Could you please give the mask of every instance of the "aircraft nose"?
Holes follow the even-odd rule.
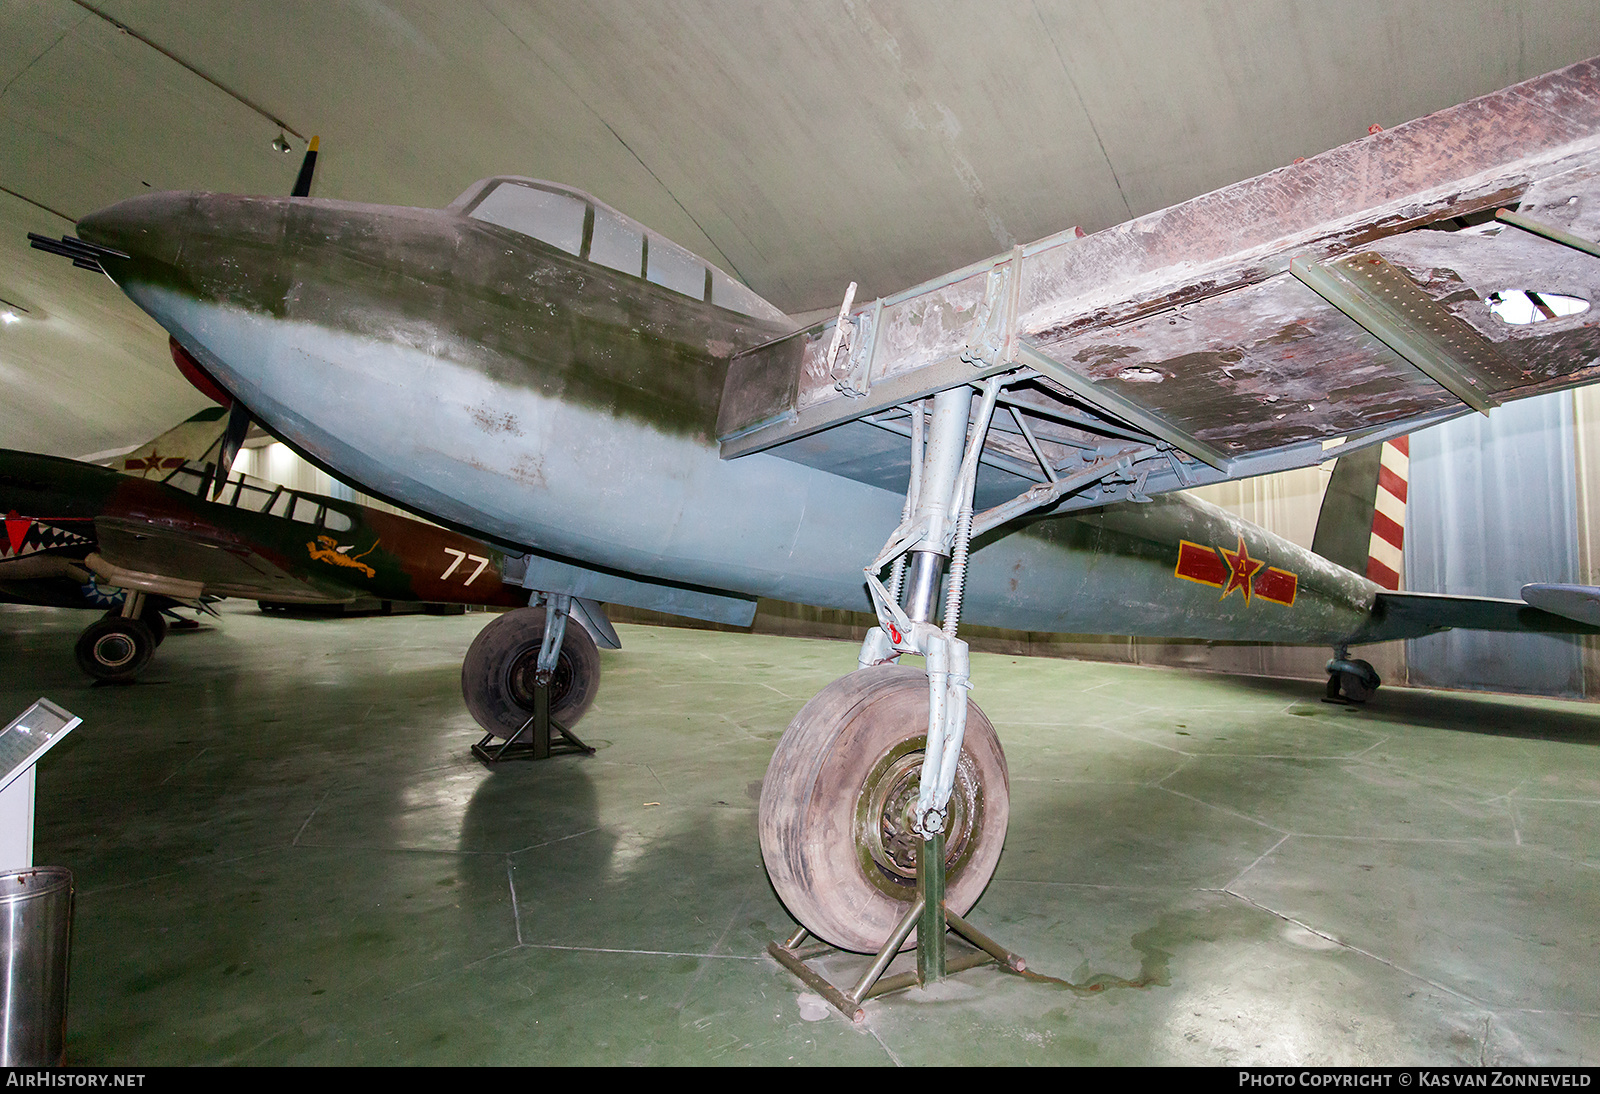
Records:
[[[84,241],[128,254],[134,263],[154,261],[170,265],[176,264],[187,232],[192,210],[192,194],[163,192],[145,195],[119,202],[84,217],[77,222],[77,235]]]

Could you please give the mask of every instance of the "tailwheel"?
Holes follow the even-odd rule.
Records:
[[[860,670],[833,682],[807,703],[788,727],[771,760],[763,785],[759,814],[761,848],[771,883],[790,912],[812,934],[841,949],[866,953],[882,947],[917,896],[916,851],[922,840],[909,827],[917,795],[928,724],[929,684],[925,672],[909,667],[882,666]],[[960,916],[971,910],[987,885],[1000,859],[1009,817],[1009,783],[1005,760],[994,728],[971,701],[946,827],[946,905]]]
[[[545,607],[526,607],[501,614],[480,632],[467,651],[462,668],[462,690],[466,705],[478,724],[493,737],[511,738],[524,728],[534,713],[537,665],[545,624]],[[569,729],[587,712],[598,692],[601,665],[598,649],[584,627],[571,623],[565,628],[555,669],[549,685],[550,718]]]
[[[1326,669],[1329,675],[1327,690],[1328,700],[1336,702],[1363,703],[1371,699],[1381,685],[1381,678],[1372,665],[1364,660],[1337,656],[1327,663]]]

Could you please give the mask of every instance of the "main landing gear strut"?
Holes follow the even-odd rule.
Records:
[[[973,390],[966,385],[935,394],[930,421],[922,403],[912,407],[912,472],[901,524],[865,572],[879,622],[864,641],[858,671],[829,685],[800,711],[779,743],[763,783],[759,823],[763,856],[776,892],[802,925],[789,939],[768,946],[772,955],[854,1021],[864,1020],[863,1000],[992,961],[1021,973],[1025,962],[980,933],[962,918],[978,900],[998,863],[1008,822],[1009,790],[1005,760],[992,726],[971,700],[968,649],[957,630],[973,524],[973,501],[979,458],[1002,381],[986,380],[974,415]],[[835,949],[876,954],[853,988],[841,991],[806,963]],[[914,934],[917,972],[879,979]],[[952,929],[976,948],[971,955],[947,957],[946,935]],[[941,625],[934,622],[936,601],[947,565],[949,579]],[[895,664],[904,653],[925,657],[926,672]],[[804,947],[811,934],[825,945]]]

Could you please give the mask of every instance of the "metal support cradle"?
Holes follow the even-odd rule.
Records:
[[[534,687],[534,712],[515,733],[496,746],[490,746],[496,735],[489,733],[471,747],[474,756],[486,763],[518,759],[542,760],[557,754],[579,753],[592,755],[596,750],[583,742],[570,730],[549,717],[549,684]]]
[[[803,926],[786,940],[769,942],[768,953],[855,1024],[865,1021],[864,1001],[941,980],[949,975],[992,963],[1018,974],[1026,972],[1026,961],[994,941],[944,905],[944,835],[940,832],[920,846],[918,860],[918,894],[887,941],[849,990],[842,990],[808,964],[812,961],[840,951],[825,943],[804,946],[809,933]],[[916,969],[884,976],[912,931],[918,930]],[[953,932],[973,948],[951,956],[947,950],[947,932]]]

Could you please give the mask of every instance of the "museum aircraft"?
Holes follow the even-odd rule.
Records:
[[[189,192],[136,197],[81,219],[73,246],[167,330],[203,373],[303,454],[368,491],[510,547],[502,572],[538,606],[500,616],[473,643],[462,672],[467,705],[491,733],[512,734],[527,716],[509,689],[531,657],[546,675],[573,596],[744,625],[761,597],[877,612],[856,671],[826,688],[794,718],[769,766],[759,811],[763,855],[777,891],[804,928],[833,944],[864,952],[906,940],[920,848],[943,846],[949,910],[970,908],[997,864],[1008,815],[1007,769],[992,727],[966,696],[972,680],[958,625],[1328,645],[1335,682],[1373,685],[1346,647],[1461,625],[1529,626],[1523,603],[1406,595],[1178,492],[1187,487],[1321,463],[1498,403],[1593,381],[1600,373],[1600,333],[1587,306],[1600,292],[1600,64],[1590,60],[1090,235],[1070,229],[863,305],[847,290],[836,318],[802,327],[728,275],[583,191],[515,175],[480,180],[443,210]],[[1594,606],[1590,589],[1543,590],[1544,604],[1578,620]],[[1525,301],[1540,321],[1518,323],[1502,302]]]
[[[107,466],[0,449],[0,509],[6,532],[0,540],[0,600],[97,610],[105,614],[87,627],[76,644],[77,663],[95,679],[126,683],[139,673],[168,632],[163,612],[180,605],[202,609],[215,597],[248,597],[275,606],[336,605],[364,601],[515,607],[527,603],[526,592],[502,581],[503,551],[450,530],[367,506],[220,471],[228,409],[214,406]],[[575,721],[594,694],[567,688],[557,715]],[[616,643],[608,629],[594,632],[600,644]],[[598,658],[591,645],[568,656]]]

